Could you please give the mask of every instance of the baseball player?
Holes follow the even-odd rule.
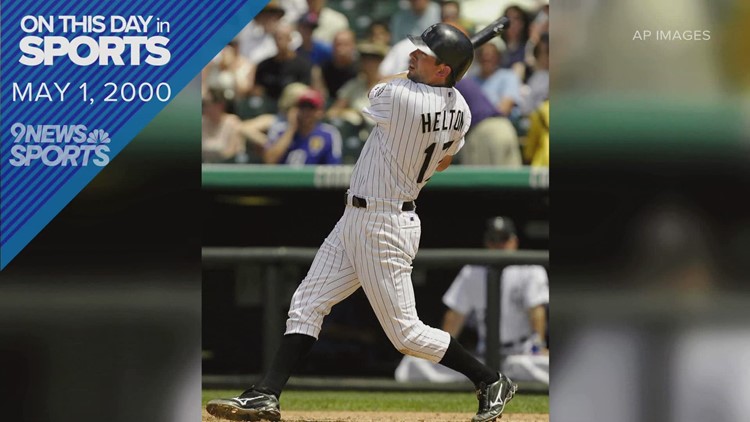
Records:
[[[269,370],[258,384],[235,398],[212,400],[207,405],[207,411],[214,416],[235,420],[280,420],[279,397],[294,368],[312,347],[318,336],[324,318],[335,305],[362,287],[388,339],[400,352],[439,363],[465,375],[475,384],[479,405],[472,422],[492,421],[499,417],[517,389],[510,379],[478,361],[446,332],[426,325],[417,316],[411,276],[412,262],[417,252],[421,229],[415,201],[421,189],[435,172],[447,168],[464,143],[464,136],[470,125],[471,114],[461,94],[453,87],[470,66],[474,54],[472,42],[461,30],[440,22],[430,27],[419,36],[410,37],[416,48],[410,55],[408,72],[390,77],[375,85],[369,93],[370,105],[362,111],[377,122],[354,168],[346,198],[344,214],[321,246],[307,275],[294,294],[290,306],[285,335]]]
[[[543,266],[535,265],[512,265],[504,268],[501,275],[501,317],[500,322],[501,348],[500,353],[506,357],[502,366],[503,372],[517,380],[534,380],[549,384],[549,356],[545,341],[547,324],[546,306],[549,302],[549,287],[547,273]],[[443,297],[444,304],[449,308],[445,314],[442,328],[457,338],[467,322],[474,322],[477,332],[477,355],[484,355],[486,347],[486,326],[485,322],[487,287],[487,266],[466,265],[461,270]],[[397,381],[423,381],[448,382],[462,380],[462,375],[448,369],[406,356],[395,370]],[[486,248],[512,251],[518,248],[518,240],[512,220],[506,217],[495,217],[488,220],[484,239]]]

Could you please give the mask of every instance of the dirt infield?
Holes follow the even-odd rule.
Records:
[[[344,411],[284,411],[282,421],[287,422],[427,422],[470,421],[473,415],[469,413],[446,413],[424,412],[366,412]],[[549,414],[507,414],[502,417],[501,422],[549,422]],[[209,415],[204,409],[202,422],[219,422],[224,421]]]

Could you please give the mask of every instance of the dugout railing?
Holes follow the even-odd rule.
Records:
[[[276,247],[203,247],[202,252],[202,262],[204,267],[235,267],[241,271],[236,271],[237,277],[246,277],[247,272],[240,270],[244,266],[254,266],[261,265],[265,267],[262,292],[264,342],[262,347],[263,353],[263,369],[267,369],[279,345],[282,335],[279,327],[283,326],[282,310],[288,303],[289,298],[283,297],[282,282],[279,270],[286,266],[309,266],[318,250],[314,248]],[[500,308],[501,304],[499,274],[502,268],[509,265],[541,265],[549,268],[549,251],[521,250],[512,252],[480,249],[424,249],[419,252],[414,262],[414,267],[433,268],[459,268],[465,264],[485,265],[489,266],[486,322],[487,332],[486,363],[496,369],[500,369],[501,355],[491,352],[500,350]]]

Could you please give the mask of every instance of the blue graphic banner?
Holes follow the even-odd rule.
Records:
[[[1,61],[0,91],[0,269],[4,268],[164,107],[269,1],[225,0],[146,0],[122,2],[93,0],[62,2],[47,0],[0,1]]]

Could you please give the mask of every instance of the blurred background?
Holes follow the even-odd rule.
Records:
[[[360,112],[369,103],[367,94],[380,79],[407,70],[410,53],[415,49],[405,35],[419,35],[430,25],[440,22],[450,23],[470,35],[502,16],[508,16],[512,23],[504,33],[478,51],[473,65],[458,88],[466,98],[473,113],[472,130],[466,150],[457,157],[461,164],[518,168],[525,165],[544,167],[548,165],[549,87],[549,6],[546,0],[502,1],[442,1],[420,0],[372,2],[357,0],[273,0],[203,69],[203,163],[268,164],[354,164],[374,122]],[[291,145],[276,152],[277,142],[291,125],[296,138]],[[301,96],[308,90],[314,91],[315,102]]]
[[[379,79],[408,69],[408,55],[415,49],[405,35],[420,33],[438,21],[454,24],[469,35],[504,15],[512,21],[506,33],[478,51],[468,75],[456,86],[468,101],[473,117],[466,145],[448,170],[434,176],[417,199],[423,230],[419,249],[483,250],[487,218],[500,215],[514,220],[521,250],[545,253],[549,247],[549,4],[545,1],[454,1],[272,0],[202,72],[203,102],[203,188],[201,199],[203,222],[203,387],[244,389],[261,374],[282,334],[290,297],[307,272],[311,260],[277,261],[275,251],[298,253],[297,248],[310,248],[312,255],[340,217],[351,170],[374,124],[360,110],[369,104],[367,94]],[[359,380],[394,380],[394,372],[402,357],[389,343],[361,291],[334,307],[310,356],[295,376],[326,380],[327,387],[349,388]],[[440,327],[447,309],[441,299],[464,263],[438,269],[416,259],[413,279],[419,317],[429,325]],[[476,345],[476,327],[467,326],[461,336],[467,345]],[[265,258],[236,248],[273,248]],[[290,388],[309,386],[311,381],[293,378]],[[546,383],[535,387],[546,394]],[[291,135],[292,142],[284,143],[284,134]]]
[[[86,187],[0,274],[0,406],[3,410],[2,420],[30,422],[55,421],[184,421],[200,419],[200,318],[200,232],[196,225],[196,211],[200,206],[200,164],[199,153],[200,79],[194,80]]]
[[[355,105],[376,77],[404,69],[397,46],[414,22],[452,21],[470,33],[506,13],[513,23],[505,38],[479,51],[467,80],[474,83],[461,91],[476,100],[471,113],[485,116],[469,134],[476,139],[451,168],[431,181],[418,200],[424,229],[421,248],[481,248],[484,218],[504,214],[516,220],[522,249],[551,250],[551,299],[552,421],[745,421],[748,413],[750,337],[747,327],[750,223],[745,197],[748,191],[749,81],[747,46],[750,6],[737,0],[629,1],[558,0],[551,12],[546,2],[462,1],[426,2],[272,1],[167,109],[3,271],[0,292],[1,403],[9,420],[197,420],[201,361],[204,385],[213,376],[236,377],[243,386],[263,369],[263,345],[283,331],[284,307],[307,267],[200,263],[199,247],[317,247],[341,214],[341,195],[370,126]],[[353,326],[355,331],[327,325],[328,344],[319,343],[300,373],[309,376],[391,377],[400,357],[385,340],[362,296],[354,296],[334,309],[328,320]],[[414,283],[420,317],[438,327],[444,311],[440,299],[458,271],[432,271],[415,264]],[[305,115],[310,128],[291,149],[267,155],[292,118]],[[549,77],[555,98],[555,148],[549,149]],[[267,332],[247,323],[270,316],[279,329]],[[552,215],[549,186],[550,149],[554,159],[555,203]],[[265,314],[268,297],[276,298],[276,314]],[[201,166],[198,161],[198,121],[202,121]],[[195,212],[201,212],[202,232],[196,232]],[[280,282],[268,292],[268,272]],[[686,40],[686,32],[701,31],[700,39]],[[648,29],[652,38],[633,39]]]
[[[743,374],[750,372],[747,283],[750,221],[746,200],[750,179],[750,147],[747,55],[750,9],[747,2],[690,0],[609,2],[561,0],[554,4],[551,86],[555,104],[552,152],[555,202],[553,212],[551,311],[552,376],[551,412],[553,421],[747,421],[750,386]],[[647,29],[652,37],[638,39]]]

